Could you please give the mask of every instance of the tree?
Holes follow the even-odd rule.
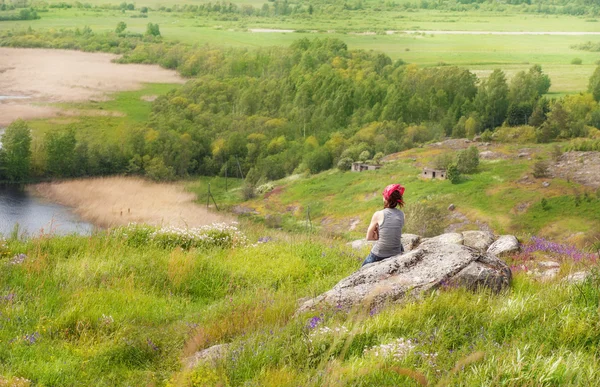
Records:
[[[483,81],[479,89],[474,102],[475,107],[482,122],[483,127],[493,129],[502,124],[506,116],[509,103],[508,94],[509,91],[504,73],[500,70],[496,69],[492,73],[487,80]]]
[[[148,23],[146,31],[146,35],[157,37],[161,36],[160,30],[158,24],[150,23]]]
[[[350,170],[352,165],[353,161],[352,159],[348,157],[344,157],[339,160],[337,164],[337,168],[341,171],[346,171]]]
[[[125,22],[122,21],[117,24],[115,31],[117,34],[121,34],[122,33],[126,30],[127,26]]]
[[[456,165],[460,173],[469,174],[475,172],[479,164],[479,152],[478,148],[474,146],[470,146],[468,149],[464,150],[458,152],[456,160]]]
[[[2,137],[2,146],[0,154],[5,171],[4,174],[7,180],[11,182],[25,182],[29,176],[31,156],[31,133],[29,128],[25,121],[18,119],[9,125]]]
[[[600,66],[599,64],[590,78],[589,83],[588,90],[593,96],[596,101],[600,102]]]
[[[77,143],[74,129],[61,132],[48,132],[45,137],[44,144],[46,155],[46,168],[47,172],[50,176],[63,177],[71,177],[76,175],[76,155],[75,151]]]

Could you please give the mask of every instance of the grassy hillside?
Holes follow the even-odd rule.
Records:
[[[449,148],[428,145],[391,156],[380,170],[357,173],[332,170],[313,176],[294,176],[274,183],[274,190],[239,205],[238,212],[254,210],[259,218],[266,218],[280,226],[302,229],[306,227],[308,209],[315,227],[354,238],[363,236],[373,212],[381,207],[381,191],[386,185],[397,182],[406,186],[407,231],[423,234],[423,230],[438,233],[451,224],[457,230],[488,228],[499,234],[512,233],[526,239],[533,234],[585,245],[597,238],[600,227],[600,198],[596,189],[582,185],[574,181],[550,177],[537,179],[533,177],[534,164],[540,160],[551,160],[552,145],[526,144],[499,144],[489,147],[499,158],[492,160],[481,160],[477,173],[465,176],[458,185],[446,180],[426,180],[419,177],[423,167],[431,164],[437,155],[454,151]],[[229,205],[238,205],[235,196],[228,196]],[[457,209],[453,212],[446,210],[453,203]],[[522,151],[528,152],[526,157],[516,157]],[[542,207],[542,200],[546,200],[546,205]],[[543,182],[550,183],[545,188]]]
[[[293,317],[299,298],[315,296],[358,268],[363,255],[351,252],[334,240],[281,233],[251,224],[241,224],[250,244],[237,234],[235,243],[208,242],[188,236],[151,237],[146,228],[117,229],[91,236],[40,237],[25,241],[11,240],[2,243],[0,259],[0,385],[79,386],[162,385],[177,386],[325,386],[424,385],[425,381],[447,385],[597,385],[600,381],[597,345],[600,335],[597,325],[600,281],[596,275],[580,286],[558,281],[543,284],[524,272],[535,257],[553,258],[562,264],[560,276],[593,264],[595,257],[553,252],[540,244],[509,260],[516,277],[512,289],[504,294],[470,293],[461,289],[443,288],[416,302],[408,302],[381,310],[321,311]],[[220,343],[232,343],[227,356],[216,363],[203,363],[191,370],[185,367],[187,357],[198,351]]]

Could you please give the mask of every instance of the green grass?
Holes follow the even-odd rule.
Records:
[[[55,118],[34,120],[28,121],[35,141],[41,142],[45,134],[50,131],[61,130],[70,127],[76,128],[76,134],[79,140],[85,139],[89,144],[123,143],[132,130],[139,127],[144,127],[152,108],[152,103],[143,99],[144,96],[159,96],[165,94],[169,91],[180,86],[175,84],[146,84],[139,90],[114,93],[105,101],[97,102],[58,104],[54,106],[71,111],[80,111],[79,115],[67,116]]]
[[[105,233],[89,236],[41,237],[23,241],[9,240],[0,255],[0,326],[0,382],[24,377],[36,385],[102,386],[139,385],[191,385],[322,386],[418,385],[408,374],[420,375],[432,383],[443,382],[458,386],[487,385],[596,385],[600,380],[597,350],[600,331],[596,325],[600,288],[597,276],[577,287],[558,281],[542,284],[517,271],[512,289],[499,295],[483,292],[473,293],[460,289],[441,289],[419,300],[393,305],[370,314],[368,310],[314,312],[294,317],[298,298],[315,296],[358,268],[362,257],[349,252],[335,240],[282,233],[244,222],[241,226],[252,241],[268,235],[274,240],[254,247],[173,249]],[[223,361],[185,371],[181,362],[196,351],[220,343],[232,343],[231,351]],[[400,356],[375,356],[372,348],[401,338],[411,341],[414,348]],[[28,254],[23,264],[8,263],[16,253]],[[585,266],[564,260],[564,270],[576,270]],[[325,327],[342,327],[338,333],[318,332]],[[307,320],[318,317],[316,328],[308,329]]]
[[[302,176],[295,179],[284,179],[275,183],[276,190],[271,194],[258,197],[241,204],[257,210],[261,217],[284,214],[302,223],[309,208],[313,223],[325,230],[333,231],[349,238],[361,238],[369,223],[372,213],[381,207],[381,189],[392,182],[398,182],[406,186],[407,212],[416,205],[441,209],[441,218],[431,219],[413,219],[413,223],[425,221],[448,225],[447,215],[452,215],[446,209],[451,203],[455,204],[457,211],[467,217],[470,222],[464,228],[477,227],[475,222],[485,223],[498,234],[509,233],[516,234],[524,238],[537,234],[558,239],[568,238],[577,233],[596,233],[600,226],[599,199],[595,192],[576,183],[557,179],[532,179],[531,175],[536,156],[547,157],[551,149],[550,145],[522,144],[517,146],[507,145],[495,150],[516,156],[520,147],[530,147],[533,159],[512,159],[481,162],[477,173],[465,176],[459,184],[453,184],[448,181],[433,181],[420,179],[421,169],[418,165],[425,165],[440,152],[429,148],[418,148],[401,153],[398,161],[388,163],[381,170],[357,173],[333,170],[312,176]],[[551,205],[544,210],[540,204],[542,198],[546,198]],[[414,232],[415,228],[409,216],[406,227]],[[542,187],[543,180],[551,183],[549,188]],[[526,175],[530,175],[530,180],[520,181]]]
[[[303,37],[327,36],[341,39],[347,43],[350,49],[376,50],[386,53],[393,59],[398,59],[424,66],[436,66],[441,63],[465,67],[473,70],[481,77],[486,77],[492,69],[499,68],[505,70],[509,78],[518,71],[525,70],[534,64],[541,64],[552,80],[551,93],[571,93],[584,91],[598,59],[597,53],[573,50],[570,46],[588,41],[598,42],[600,36],[572,36],[528,35],[522,36],[472,35],[410,35],[404,34],[384,35],[360,35],[354,34],[368,31],[405,30],[469,30],[504,31],[596,31],[598,23],[584,22],[585,18],[566,16],[523,15],[515,13],[471,12],[460,13],[422,10],[415,12],[377,12],[373,11],[347,12],[333,16],[329,14],[322,14],[307,18],[289,16],[276,18],[254,17],[243,17],[235,21],[225,21],[210,17],[200,17],[182,13],[150,12],[147,19],[131,18],[137,11],[122,12],[109,10],[51,9],[40,20],[30,21],[1,22],[0,30],[21,29],[31,27],[37,29],[81,28],[86,24],[97,32],[113,30],[118,22],[125,21],[130,32],[144,33],[148,22],[159,23],[164,39],[196,44],[242,47],[286,46]],[[311,33],[250,33],[249,28],[296,29],[319,32]],[[583,65],[575,66],[570,64],[574,57],[582,58]]]

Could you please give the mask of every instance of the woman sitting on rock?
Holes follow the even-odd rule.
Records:
[[[404,225],[404,213],[398,207],[404,207],[403,195],[406,188],[398,184],[387,185],[383,192],[384,209],[374,213],[370,224],[367,231],[366,239],[376,241],[369,254],[361,266],[388,258],[403,253],[403,248],[401,242],[402,229]]]

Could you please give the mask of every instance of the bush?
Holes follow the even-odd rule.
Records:
[[[481,134],[481,140],[484,142],[491,142],[493,138],[493,133],[488,129]]]
[[[473,173],[476,171],[479,164],[479,152],[478,148],[474,146],[470,146],[468,149],[464,150],[458,152],[456,160],[456,167],[460,173],[468,174]]]
[[[498,128],[495,133],[494,137],[497,141],[505,143],[532,143],[536,141],[536,132],[534,126],[524,125],[522,126],[514,126],[516,127],[505,126]]]
[[[253,185],[247,183],[245,184],[244,184],[241,191],[242,193],[242,199],[244,200],[248,200],[254,198],[256,195],[255,189]]]
[[[574,65],[581,65],[583,63],[581,58],[574,58],[573,60],[572,58],[571,64]]]
[[[448,169],[449,167],[454,161],[455,154],[452,152],[447,152],[439,155],[434,158],[432,163],[432,167],[435,169]]]
[[[412,233],[426,237],[436,236],[443,233],[445,226],[444,217],[441,210],[435,206],[420,202],[416,202],[406,206],[404,210],[406,218],[406,222],[404,228],[406,233]]]
[[[358,160],[362,162],[363,162],[367,161],[370,157],[370,152],[368,150],[364,150],[366,151],[361,152],[359,156],[358,155]]]
[[[460,172],[456,164],[450,164],[447,169],[447,179],[453,184],[457,184],[460,180]]]
[[[352,159],[348,157],[344,157],[339,160],[337,164],[337,168],[342,171],[347,171],[351,169],[353,161]]]
[[[545,178],[549,176],[549,163],[546,161],[539,161],[534,164],[533,172],[533,176],[536,178]]]
[[[256,193],[261,194],[262,194],[273,191],[274,187],[272,183],[266,183],[261,185],[256,188]]]
[[[332,160],[331,156],[329,152],[326,148],[320,148],[308,154],[304,159],[304,163],[311,173],[317,173],[331,168],[332,164]]]

